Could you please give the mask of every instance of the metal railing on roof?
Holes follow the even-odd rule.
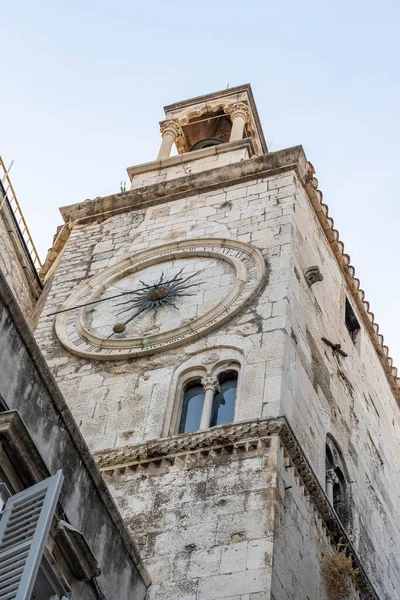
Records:
[[[14,161],[12,161],[8,169],[6,168],[1,155],[0,158],[0,191],[4,191],[4,197],[0,201],[0,211],[6,201],[13,214],[15,222],[20,232],[22,238],[25,244],[26,248],[37,271],[41,268],[42,264],[35,246],[27,224],[24,217],[9,176],[9,173]]]

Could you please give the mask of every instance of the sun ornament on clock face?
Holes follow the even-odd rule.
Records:
[[[174,302],[174,300],[180,297],[194,295],[186,291],[190,288],[197,287],[196,283],[188,284],[189,280],[198,275],[198,271],[186,277],[181,276],[184,270],[184,266],[180,271],[169,280],[164,281],[165,273],[163,270],[158,282],[149,285],[142,281],[143,288],[130,292],[135,298],[116,304],[116,306],[127,306],[119,312],[117,316],[124,314],[133,312],[125,322],[115,324],[113,327],[113,333],[121,333],[125,331],[127,325],[136,317],[146,310],[153,309],[155,315],[162,304],[168,304],[176,309],[178,308]]]
[[[128,257],[102,271],[79,286],[56,313],[55,331],[63,345],[76,355],[103,360],[137,358],[141,356],[163,351],[194,341],[219,327],[240,312],[256,293],[265,279],[265,263],[260,252],[251,246],[235,240],[219,239],[199,239],[169,244]]]

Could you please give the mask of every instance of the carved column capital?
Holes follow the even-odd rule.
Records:
[[[160,123],[160,131],[162,135],[163,136],[168,133],[172,134],[174,136],[175,140],[179,137],[183,135],[183,133],[180,124],[175,121],[171,120],[167,120]]]
[[[339,483],[339,480],[333,468],[326,470],[326,482],[332,484]]]
[[[229,115],[233,121],[239,116],[243,118],[246,123],[250,117],[250,112],[248,106],[243,102],[238,102],[236,103],[230,104],[224,108],[224,112]]]
[[[209,390],[213,391],[214,393],[220,391],[220,388],[219,383],[216,377],[212,376],[207,376],[203,378],[202,377],[201,384],[203,386],[205,393]]]

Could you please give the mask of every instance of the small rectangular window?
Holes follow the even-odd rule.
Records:
[[[345,313],[345,321],[346,327],[354,344],[356,344],[358,336],[360,332],[360,325],[352,307],[347,297],[346,296]]]

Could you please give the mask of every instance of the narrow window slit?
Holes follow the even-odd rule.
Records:
[[[346,296],[345,313],[345,321],[346,327],[354,344],[356,343],[360,330],[360,326],[359,322],[349,301]]]

